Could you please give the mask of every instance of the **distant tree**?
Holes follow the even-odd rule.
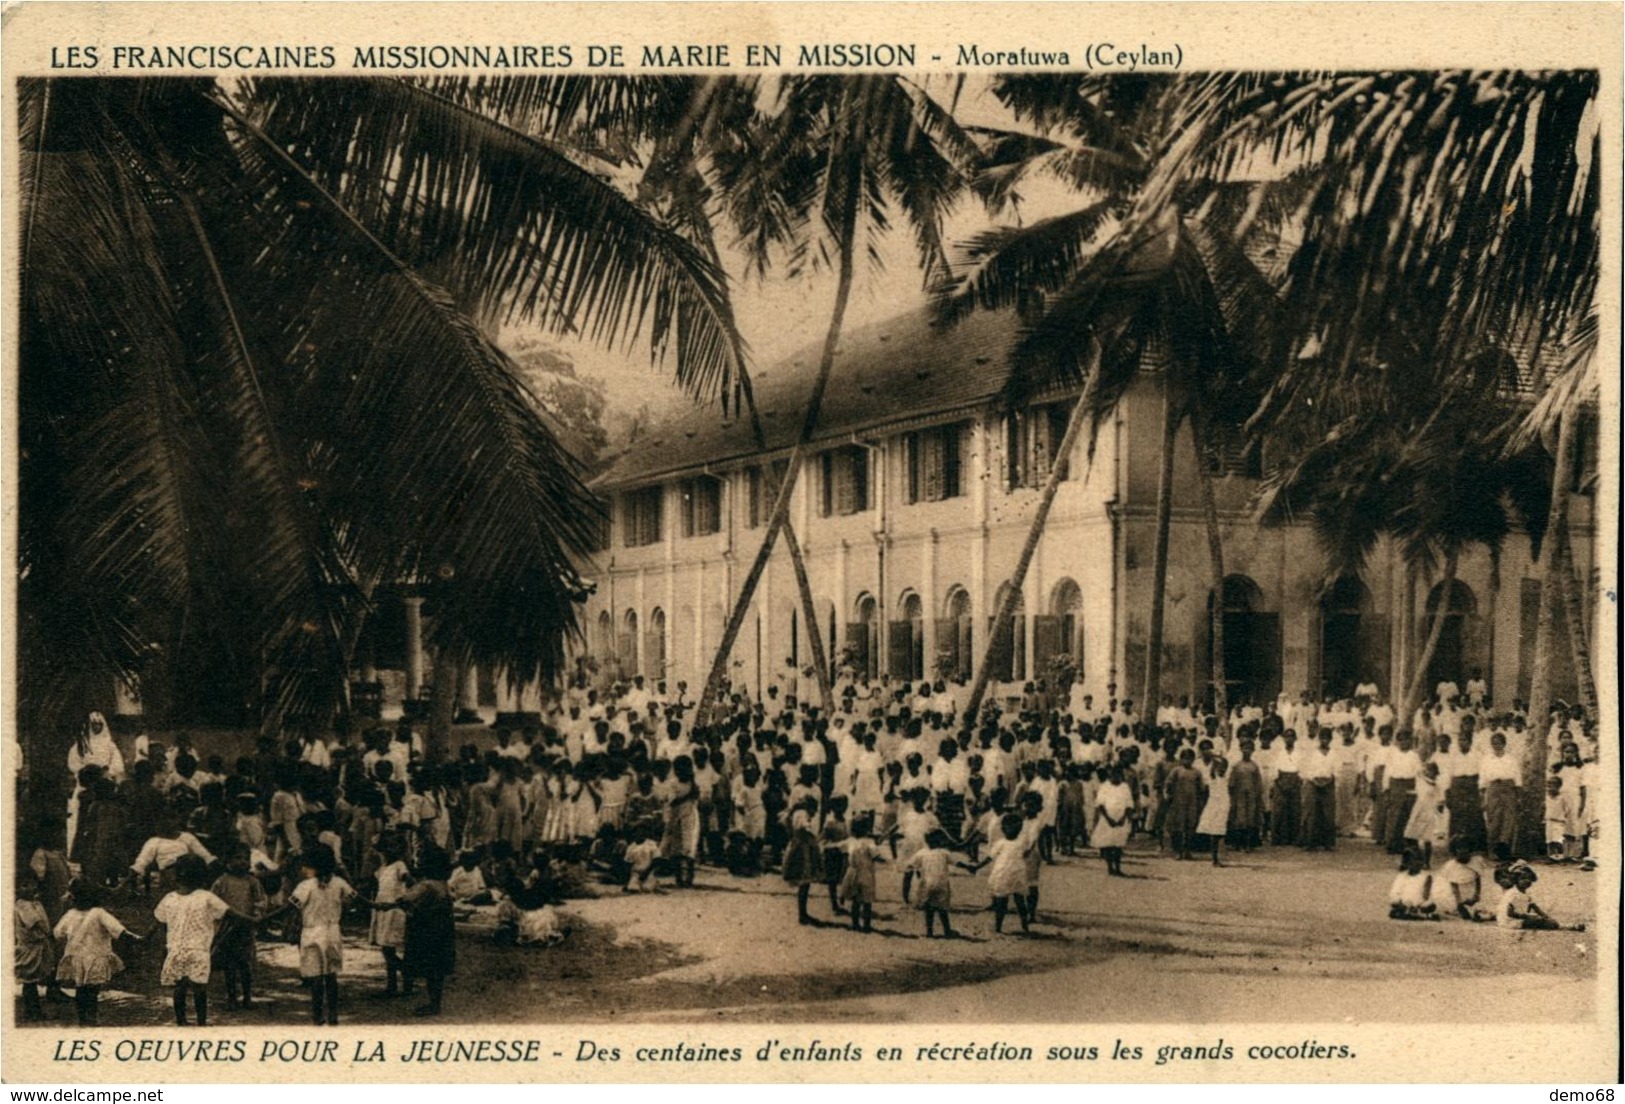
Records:
[[[587,476],[596,475],[602,468],[610,439],[606,423],[607,389],[603,381],[581,375],[569,356],[540,338],[525,336],[509,342],[506,349],[538,401],[541,411],[565,449],[573,455]]]

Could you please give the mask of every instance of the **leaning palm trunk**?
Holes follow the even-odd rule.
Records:
[[[1566,527],[1557,534],[1558,543],[1554,550],[1561,558],[1563,581],[1561,600],[1569,639],[1573,666],[1580,696],[1590,719],[1595,723],[1598,716],[1597,692],[1589,656],[1589,627],[1586,622],[1583,596],[1585,592],[1574,562],[1571,537]]]
[[[975,674],[970,694],[963,714],[967,728],[974,727],[991,677],[994,655],[1005,630],[1011,623],[1015,608],[1022,598],[1025,577],[1045,528],[1050,511],[1084,423],[1090,416],[1092,385],[1074,406],[1041,493],[1040,499],[1019,557],[1008,584]],[[1092,349],[1090,362],[1084,376],[1092,384],[1098,371],[1099,349]]]
[[[1419,704],[1428,675],[1449,611],[1449,599],[1457,573],[1459,550],[1452,547],[1446,558],[1444,575],[1439,589],[1440,603],[1435,612],[1428,636],[1421,654],[1416,661],[1399,708],[1398,724],[1406,729]]]
[[[698,715],[706,718],[727,669],[728,661],[780,532],[788,522],[792,493],[797,481],[807,445],[818,423],[822,400],[831,374],[853,282],[853,256],[857,211],[857,189],[849,186],[842,212],[837,289],[816,378],[806,406],[798,440],[791,454],[786,474],[780,485],[762,543],[737,595],[700,699]],[[809,622],[815,636],[817,623]]]
[[[1551,697],[1551,665],[1557,617],[1561,614],[1560,591],[1564,581],[1558,549],[1559,535],[1568,529],[1569,488],[1573,482],[1574,414],[1566,411],[1560,417],[1543,564],[1539,611],[1537,620],[1528,717],[1528,740],[1525,761],[1522,820],[1526,836],[1526,853],[1535,854],[1544,852],[1544,781],[1547,769],[1547,736]]]
[[[1152,569],[1152,597],[1147,638],[1146,679],[1142,703],[1143,715],[1154,715],[1161,697],[1160,682],[1171,515],[1173,492],[1174,450],[1182,414],[1165,390],[1165,417],[1159,467],[1156,530]],[[1217,603],[1222,606],[1222,587]]]
[[[1211,637],[1211,678],[1214,690],[1214,710],[1222,726],[1228,713],[1227,686],[1224,646],[1224,604],[1223,597],[1225,573],[1222,544],[1212,478],[1207,465],[1207,452],[1211,447],[1206,419],[1199,410],[1192,409],[1192,439],[1209,548],[1212,601],[1210,611]]]
[[[816,606],[811,589],[802,549],[793,525],[787,521],[782,531],[787,551],[792,564],[809,641],[812,663],[819,690],[821,706],[826,716],[833,716],[835,708],[829,666],[818,624]]]

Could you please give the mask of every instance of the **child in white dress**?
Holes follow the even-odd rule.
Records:
[[[225,901],[204,887],[208,881],[208,865],[195,855],[187,854],[177,859],[174,865],[177,888],[159,901],[154,910],[154,919],[165,926],[167,953],[160,977],[160,984],[171,986],[176,1026],[187,1026],[187,996],[191,994],[198,1026],[208,1026],[208,985],[211,973],[211,957],[216,932],[221,919],[233,911]]]
[[[412,995],[412,979],[408,976],[403,979],[402,959],[405,953],[406,935],[406,912],[399,908],[379,908],[372,912],[369,932],[370,942],[381,949],[386,970],[385,996]],[[376,848],[383,863],[376,873],[377,886],[375,899],[379,905],[392,905],[400,900],[411,881],[410,872],[403,858],[404,848],[397,836],[387,833],[379,837]]]
[[[1213,866],[1223,866],[1220,856],[1220,848],[1227,832],[1231,806],[1231,798],[1226,778],[1229,763],[1224,758],[1215,758],[1212,768],[1212,781],[1197,826],[1197,833],[1205,837],[1210,846]]]
[[[1422,852],[1413,846],[1404,852],[1400,870],[1391,887],[1389,897],[1391,920],[1436,920],[1436,906],[1431,898],[1431,876],[1426,870]]]
[[[87,882],[76,881],[70,889],[71,907],[58,921],[53,934],[62,951],[57,967],[57,981],[61,986],[74,989],[78,1021],[81,1026],[96,1026],[98,1022],[98,1003],[100,990],[117,974],[123,971],[125,965],[114,950],[114,942],[118,937],[141,938],[126,929],[113,915],[102,908],[99,889]]]
[[[1026,830],[1026,822],[1020,813],[1007,813],[1000,819],[998,836],[989,845],[985,863],[990,864],[989,885],[995,921],[995,931],[1001,933],[1012,899],[1023,931],[1030,931],[1031,919],[1026,899],[1028,854],[1036,842]]]
[[[328,848],[316,848],[307,853],[308,875],[293,891],[289,902],[301,912],[300,959],[301,975],[310,987],[313,1023],[338,1024],[338,977],[343,965],[343,938],[340,924],[344,906],[358,896],[353,888],[335,873],[336,864]]]
[[[924,912],[927,938],[935,938],[935,921],[940,918],[945,939],[955,937],[950,921],[951,889],[949,881],[950,855],[948,850],[949,838],[943,830],[937,828],[930,831],[922,848],[914,852],[904,865],[905,878],[917,874],[919,894],[917,907]]]

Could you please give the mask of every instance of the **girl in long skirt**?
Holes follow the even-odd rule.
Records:
[[[434,850],[426,853],[419,869],[420,880],[405,891],[397,905],[405,910],[405,973],[408,978],[422,978],[427,992],[427,1003],[414,1010],[420,1016],[438,1015],[441,1010],[445,978],[453,973],[455,965],[455,927],[447,881],[450,861],[443,851]]]
[[[675,874],[675,883],[678,887],[693,886],[700,837],[699,790],[695,782],[693,762],[687,755],[680,755],[673,762],[673,777],[667,809],[665,834],[662,844],[662,855],[670,862]]]
[[[40,883],[29,871],[18,874],[16,882],[16,900],[14,908],[15,944],[15,976],[22,988],[24,1020],[39,1020],[44,1018],[39,986],[54,983],[57,954],[50,924],[40,899]]]
[[[822,854],[814,828],[818,803],[816,797],[805,797],[792,811],[789,824],[790,836],[783,862],[783,875],[786,882],[797,888],[798,922],[804,925],[812,923],[808,908],[811,885],[822,879]]]
[[[1249,738],[1240,742],[1241,759],[1227,770],[1226,786],[1230,799],[1230,813],[1227,828],[1232,848],[1250,852],[1261,844],[1264,824],[1264,794],[1261,770],[1253,758],[1256,745]]]
[[[844,878],[847,858],[849,831],[846,819],[847,797],[836,795],[829,798],[828,809],[820,833],[820,842],[822,849],[823,879],[827,887],[832,912],[836,915],[845,915],[846,911],[839,899],[839,890]]]
[[[1482,802],[1489,850],[1499,861],[1510,859],[1516,845],[1518,830],[1518,794],[1521,783],[1519,763],[1506,752],[1507,738],[1499,732],[1490,737],[1491,753],[1481,761],[1478,782],[1483,791]]]

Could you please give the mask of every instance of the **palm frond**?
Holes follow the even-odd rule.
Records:
[[[688,242],[548,137],[534,135],[482,114],[436,89],[416,82],[339,78],[317,82],[274,78],[253,81],[244,89],[245,113],[391,250],[491,318],[533,320],[554,333],[579,333],[597,342],[628,347],[646,339],[654,364],[670,361],[679,384],[701,398],[729,392],[737,366],[724,274]]]

